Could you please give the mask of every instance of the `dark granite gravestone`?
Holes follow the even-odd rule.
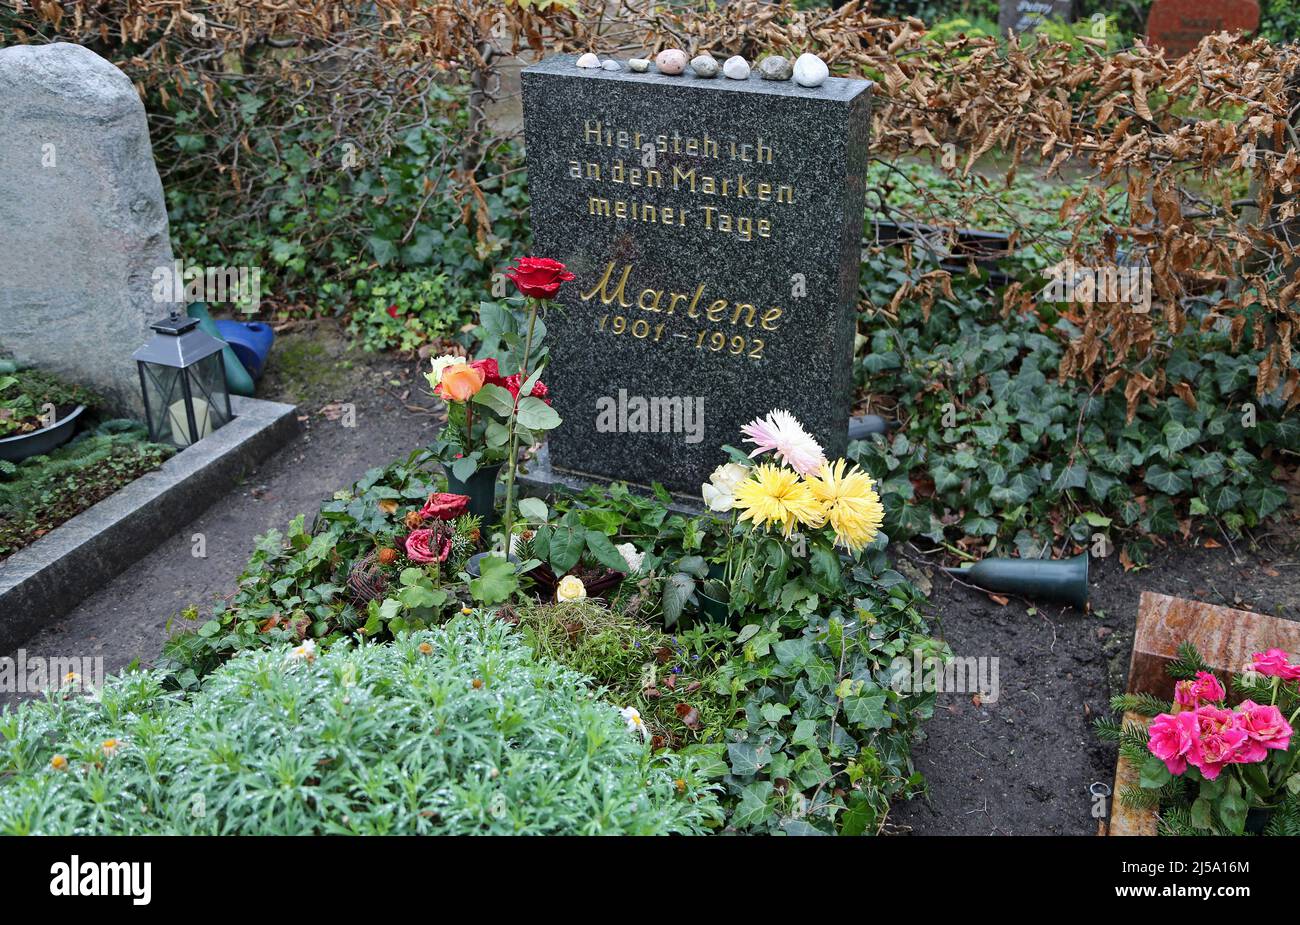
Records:
[[[1072,23],[1074,16],[1074,0],[1001,0],[999,12],[999,33],[1005,37],[1010,32],[1018,35],[1034,32],[1046,19],[1057,19]]]
[[[547,317],[550,365],[545,377],[564,423],[549,438],[549,464],[569,473],[668,487],[691,496],[725,458],[719,447],[741,444],[740,426],[776,407],[787,409],[803,422],[832,457],[844,451],[853,387],[852,362],[869,137],[870,81],[831,78],[818,88],[803,88],[790,81],[738,80],[576,68],[574,56],[557,56],[522,71],[534,255],[561,259],[577,276],[561,292],[562,309]]]
[[[1148,41],[1165,49],[1168,58],[1179,57],[1193,50],[1204,36],[1222,31],[1241,31],[1252,32],[1259,27],[1260,9],[1257,0],[1155,0],[1149,14],[1147,26]]]

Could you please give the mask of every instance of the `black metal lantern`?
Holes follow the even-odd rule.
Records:
[[[137,361],[147,420],[151,440],[186,447],[228,423],[233,417],[222,355],[223,342],[198,329],[199,321],[173,311],[168,318],[150,326],[157,333],[132,356]]]

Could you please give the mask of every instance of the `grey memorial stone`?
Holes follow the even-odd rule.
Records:
[[[774,408],[786,408],[802,420],[832,455],[844,452],[853,384],[851,370],[869,139],[870,81],[832,78],[816,89],[766,81],[576,71],[571,56],[557,56],[522,71],[534,254],[564,261],[577,277],[561,289],[559,309],[547,317],[550,364],[544,376],[564,423],[550,437],[548,461],[559,472],[664,486],[692,497],[723,457],[720,446],[741,444],[740,426]],[[702,400],[702,429],[694,416]]]
[[[163,191],[153,159],[144,108],[130,80],[121,71],[91,51],[72,43],[0,48],[0,344],[19,358],[101,391],[119,412],[142,414],[137,370],[130,356],[150,335],[149,325],[166,311],[153,301],[153,270],[173,266]]]
[[[1072,23],[1074,16],[1074,0],[1001,0],[999,11],[999,33],[1005,37],[1009,32],[1019,35],[1034,32],[1046,19],[1056,19]]]

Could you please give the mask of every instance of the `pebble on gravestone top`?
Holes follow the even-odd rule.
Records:
[[[562,260],[577,277],[560,290],[561,309],[549,315],[547,384],[564,424],[550,435],[549,456],[554,469],[648,485],[654,481],[694,497],[725,456],[720,447],[742,441],[741,426],[777,407],[789,410],[819,439],[831,457],[844,453],[853,386],[852,365],[870,121],[870,81],[830,78],[816,88],[756,80],[684,80],[673,76],[620,74],[595,84],[574,73],[571,57],[558,55],[522,71],[534,254]]]
[[[759,76],[764,80],[777,81],[789,80],[793,71],[791,63],[787,57],[773,55],[765,58],[758,65]]]
[[[679,49],[671,48],[659,52],[655,59],[656,66],[660,73],[668,75],[679,75],[684,72],[688,61],[686,53]]]
[[[726,78],[738,80],[744,80],[748,78],[750,74],[750,65],[743,56],[735,55],[727,59],[723,66],[723,72]]]
[[[1035,32],[1047,19],[1057,19],[1068,23],[1074,20],[1074,0],[1001,0],[999,10],[999,32],[1003,37],[1010,33],[1020,35]]]
[[[690,63],[691,69],[698,77],[705,78],[711,78],[716,77],[720,70],[720,66],[716,59],[708,54],[702,54],[692,59]]]
[[[143,415],[138,373],[131,355],[152,335],[148,326],[171,308],[153,301],[153,272],[174,266],[163,190],[153,158],[144,108],[132,82],[109,62],[78,44],[54,43],[43,45],[19,45],[0,49],[0,266],[0,344],[18,358],[100,391],[119,414]]]
[[[818,87],[828,78],[829,74],[828,68],[824,61],[814,54],[807,53],[800,55],[793,65],[793,79],[798,85],[810,88]]]
[[[1162,47],[1169,58],[1180,57],[1194,50],[1204,36],[1222,31],[1234,32],[1238,31],[1253,32],[1259,27],[1260,9],[1257,0],[1155,0],[1151,7],[1147,23],[1147,36],[1149,43]]]

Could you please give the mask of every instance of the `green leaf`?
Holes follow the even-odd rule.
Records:
[[[557,575],[563,575],[576,565],[586,545],[586,533],[575,529],[568,525],[562,524],[555,527],[549,542],[550,565]]]
[[[1210,799],[1203,796],[1197,798],[1190,807],[1191,823],[1193,827],[1203,829],[1211,828],[1213,824],[1212,813],[1213,804]]]
[[[744,828],[758,824],[770,815],[768,804],[775,787],[770,781],[756,781],[746,786],[741,792],[741,799],[731,819],[731,824],[738,828]]]
[[[1140,786],[1145,789],[1158,789],[1168,783],[1172,776],[1164,762],[1153,755],[1146,759],[1140,768]]]
[[[489,383],[484,385],[475,395],[472,400],[476,404],[484,406],[499,414],[504,418],[509,418],[514,408],[514,398],[508,390],[500,386]]]
[[[518,578],[515,564],[502,557],[489,555],[479,559],[480,577],[472,579],[469,584],[471,595],[483,604],[494,605],[505,601],[518,589]]]
[[[751,777],[758,773],[771,762],[771,752],[770,748],[749,742],[730,743],[727,747],[728,757],[732,773],[739,777]]]
[[[666,629],[670,629],[678,623],[686,603],[694,599],[695,589],[695,581],[690,575],[679,572],[668,576],[664,585],[662,606],[664,618],[664,625]]]
[[[1179,452],[1196,443],[1201,437],[1201,432],[1197,429],[1189,427],[1180,421],[1171,419],[1164,426],[1163,431],[1168,447],[1174,452]]]
[[[874,691],[860,695],[850,696],[844,699],[844,706],[846,717],[851,724],[865,729],[880,729],[887,728],[893,723],[884,708],[888,695],[883,691]]]
[[[599,531],[589,530],[586,534],[586,546],[599,563],[612,570],[624,573],[628,571],[627,562],[614,546],[609,537]]]
[[[1233,834],[1244,834],[1245,824],[1248,807],[1244,799],[1235,793],[1229,793],[1223,797],[1219,803],[1219,816],[1227,829]]]
[[[532,396],[520,399],[517,415],[517,419],[519,424],[533,431],[548,431],[559,426],[561,419],[557,412],[542,400]]]
[[[520,515],[532,522],[541,524],[546,522],[549,514],[548,506],[542,499],[533,497],[519,499],[518,508]]]
[[[1158,490],[1170,495],[1178,495],[1190,489],[1190,484],[1184,475],[1159,464],[1153,464],[1147,467],[1144,481]]]

